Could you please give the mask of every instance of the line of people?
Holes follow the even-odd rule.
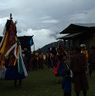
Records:
[[[54,63],[53,72],[56,77],[62,77],[62,88],[64,92],[64,96],[71,96],[72,94],[72,85],[74,85],[74,90],[76,94],[76,96],[80,96],[80,92],[82,91],[83,92],[83,96],[87,96],[87,90],[89,89],[88,82],[88,72],[89,74],[88,67],[88,53],[86,49],[86,46],[82,45],[81,45],[79,49],[78,47],[71,51],[72,52],[68,51],[69,52],[65,51],[63,46],[59,46],[58,51],[57,49],[57,54],[54,54],[54,58],[53,58],[55,62]]]
[[[36,53],[31,55],[30,68],[32,67],[33,70],[42,69],[43,69],[45,65],[46,66],[53,69],[53,74],[57,77],[62,77],[62,87],[64,94],[64,96],[71,96],[72,94],[72,85],[74,85],[74,89],[76,96],[80,96],[80,93],[82,90],[83,96],[87,96],[87,90],[89,89],[88,78],[89,74],[91,78],[91,76],[94,69],[95,71],[95,59],[94,61],[95,55],[95,49],[93,46],[90,51],[86,49],[86,45],[85,44],[81,44],[80,47],[77,47],[71,50],[65,50],[63,45],[59,45],[59,47],[57,48],[54,47],[49,49],[47,53],[46,54],[40,53]]]

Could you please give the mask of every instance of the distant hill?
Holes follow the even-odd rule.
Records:
[[[48,44],[41,48],[36,51],[37,52],[41,52],[45,53],[48,52],[49,48],[56,47],[58,47],[58,45],[60,42],[61,41],[56,41],[58,42],[55,42]]]

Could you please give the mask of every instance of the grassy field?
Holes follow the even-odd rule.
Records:
[[[0,80],[0,96],[63,96],[63,90],[61,89],[61,85],[62,84],[58,83],[58,78],[55,78],[52,73],[52,71],[53,70],[49,69],[45,68],[47,69],[41,70],[33,71],[29,73],[29,76],[25,79],[23,80],[22,87],[20,88],[15,88],[13,84],[15,83],[12,81],[10,81]],[[93,73],[93,77],[89,80],[89,83],[90,87],[88,92],[88,96],[95,96],[95,76]],[[75,96],[74,92],[72,92],[73,95],[71,96]]]

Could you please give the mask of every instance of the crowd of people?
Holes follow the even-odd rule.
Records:
[[[31,57],[29,68],[33,68],[31,69],[34,70],[43,69],[46,65],[48,68],[52,68],[53,75],[57,77],[62,77],[61,84],[62,84],[62,88],[64,93],[64,96],[71,96],[72,94],[72,85],[74,85],[74,89],[76,96],[80,96],[80,93],[82,90],[83,96],[87,96],[87,90],[89,89],[88,78],[89,76],[90,78],[94,69],[95,71],[95,59],[94,61],[95,53],[95,49],[93,46],[90,51],[88,50],[87,49],[85,44],[81,44],[80,47],[77,47],[71,50],[66,50],[62,44],[58,46],[58,48],[53,47],[49,49],[47,53],[46,54],[40,53],[42,52],[38,53],[31,54]]]

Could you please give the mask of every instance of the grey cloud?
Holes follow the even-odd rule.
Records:
[[[18,33],[22,34],[27,32],[27,30],[32,29],[33,33],[34,31],[36,32],[35,34],[38,36],[37,34],[36,33],[41,34],[43,34],[43,30],[41,29],[50,30],[45,32],[49,33],[48,34],[48,37],[47,34],[44,34],[45,37],[47,36],[48,38],[44,40],[51,41],[53,41],[57,35],[61,31],[71,23],[73,22],[78,23],[83,22],[88,23],[95,22],[95,0],[10,0],[8,1],[4,0],[0,0],[0,18],[7,17],[9,16],[9,13],[13,13],[14,20],[17,20],[18,23],[17,24]],[[40,39],[36,41],[37,45],[42,37]],[[42,32],[37,32],[40,30]],[[2,28],[0,25],[0,29]],[[38,35],[40,36],[42,36],[43,35]],[[49,40],[52,39],[53,37],[53,40]],[[30,30],[29,32],[31,33]],[[47,42],[43,43],[44,44]]]

